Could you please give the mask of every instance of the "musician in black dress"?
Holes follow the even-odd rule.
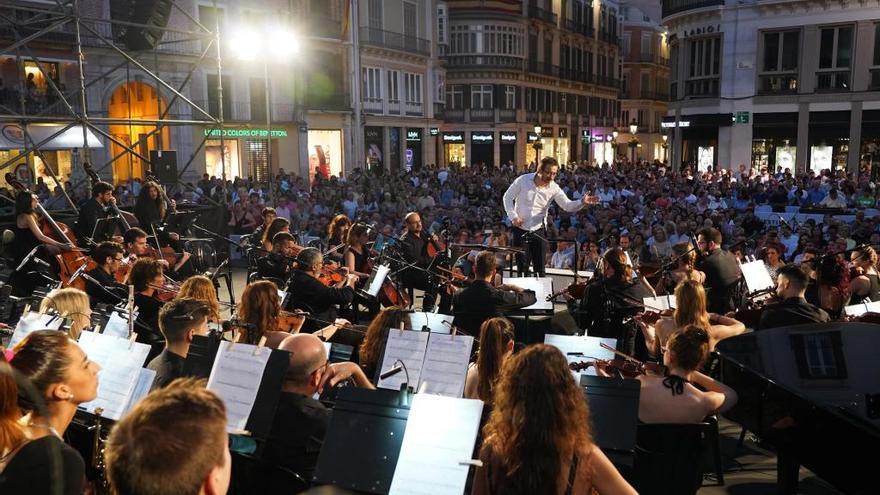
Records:
[[[456,293],[453,297],[453,314],[455,318],[453,324],[469,335],[479,336],[482,323],[493,317],[502,316],[508,311],[530,306],[536,302],[536,296],[534,291],[521,289],[515,286],[503,285],[497,288],[492,285],[497,269],[496,265],[497,261],[495,255],[488,251],[482,251],[477,255],[474,267],[475,279],[469,286]]]
[[[70,247],[66,244],[55,240],[45,235],[40,228],[40,219],[35,209],[38,204],[38,197],[28,191],[21,191],[16,195],[15,212],[15,240],[9,247],[16,268],[37,246],[45,245],[59,249],[65,249]],[[14,273],[11,280],[15,295],[31,295],[39,277],[28,276],[28,271],[38,269],[34,262],[30,263]],[[59,270],[57,264],[52,260],[52,268],[46,268],[46,271],[54,271],[53,276],[57,275]],[[46,256],[38,251],[41,257],[52,259]]]
[[[292,273],[292,265],[297,253],[297,245],[293,236],[288,232],[278,232],[272,239],[273,251],[270,253],[257,259],[257,270],[258,274],[261,279],[273,281],[279,288],[283,288],[290,277]]]
[[[111,221],[98,221],[110,217],[107,209],[111,202],[115,202],[113,195],[113,186],[107,182],[99,181],[92,186],[92,197],[80,207],[78,219],[74,230],[78,241],[81,247],[87,247],[94,243],[110,239],[114,231],[115,223]]]
[[[697,268],[705,273],[704,287],[708,289],[707,300],[707,308],[710,313],[725,314],[735,309],[734,294],[739,281],[741,272],[735,256],[729,252],[721,248],[722,240],[722,235],[716,228],[708,227],[699,231],[697,241],[698,247],[703,255],[697,262]]]
[[[398,244],[403,260],[415,266],[403,271],[403,286],[424,291],[422,310],[426,312],[433,311],[439,289],[439,280],[428,271],[434,259],[428,254],[429,244],[433,244],[436,249],[438,241],[436,235],[427,233],[423,228],[421,217],[417,212],[409,212],[404,219],[406,231],[401,238]],[[441,294],[440,312],[448,315],[451,302],[444,290]]]
[[[877,271],[878,261],[878,256],[875,250],[871,246],[866,246],[851,252],[851,260],[856,276],[850,281],[850,290],[851,296],[849,304],[858,304],[880,300],[880,276]]]
[[[828,313],[806,301],[805,296],[808,283],[808,275],[801,267],[793,264],[789,264],[778,270],[777,279],[776,295],[783,301],[766,306],[761,314],[757,329],[763,329],[802,324],[830,322]]]
[[[183,250],[184,246],[179,233],[171,230],[165,223],[167,219],[169,208],[173,210],[176,205],[175,200],[170,200],[170,205],[166,203],[157,183],[148,180],[143,185],[135,203],[134,213],[141,228],[151,235],[155,232],[159,237],[159,245],[163,247],[170,246],[178,256],[178,260],[171,268],[178,278],[182,280],[194,274],[194,269],[188,261],[191,255]]]
[[[128,291],[126,286],[116,281],[115,275],[124,259],[124,250],[122,245],[111,241],[105,241],[100,243],[90,251],[90,256],[95,262],[97,266],[91,270],[87,271],[85,290],[89,297],[93,307],[98,303],[115,305],[125,301]]]
[[[625,252],[619,248],[613,248],[604,253],[602,267],[602,278],[588,285],[580,302],[576,319],[589,336],[618,339],[617,349],[631,355],[635,354],[637,339],[641,334],[633,317],[643,310],[642,299],[653,295],[642,282],[633,282],[632,267],[628,265]],[[643,340],[639,340],[639,357],[647,357],[647,351]]]
[[[352,226],[349,230],[346,245],[343,254],[343,266],[352,274],[359,277],[354,289],[363,289],[371,273],[370,251],[367,245],[369,237],[369,230],[366,225],[359,223]],[[379,305],[377,301],[366,298],[356,292],[354,300],[354,307],[365,306],[371,319],[379,310]],[[356,319],[358,315],[354,315]]]
[[[296,268],[290,280],[290,296],[287,303],[287,309],[297,309],[307,311],[314,317],[329,322],[335,321],[339,305],[346,305],[352,302],[354,295],[354,287],[358,277],[351,274],[345,275],[342,281],[331,287],[324,284],[317,277],[321,273],[324,262],[321,252],[315,248],[305,248],[297,256]],[[310,333],[322,328],[324,324],[309,318],[304,325],[302,331]]]

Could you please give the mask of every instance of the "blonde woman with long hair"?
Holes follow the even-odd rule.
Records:
[[[39,310],[40,313],[46,314],[50,311],[55,311],[61,317],[71,319],[73,323],[68,333],[69,337],[74,340],[78,340],[81,332],[91,326],[91,318],[92,312],[90,306],[90,301],[87,294],[79,289],[71,288],[53,289],[41,302]]]

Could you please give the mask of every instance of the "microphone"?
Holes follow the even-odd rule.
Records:
[[[15,273],[21,270],[32,259],[39,264],[45,267],[52,268],[49,264],[42,260],[34,257],[36,253],[39,249],[41,245],[38,245],[29,253],[25,256],[19,266],[15,269]]]
[[[230,331],[234,328],[243,328],[247,330],[257,330],[257,325],[250,323],[245,322],[238,319],[233,319],[222,322],[222,327],[224,332]]]
[[[382,374],[380,374],[380,379],[386,379],[391,377],[403,371],[403,366],[399,365],[397,365]]]
[[[70,278],[68,282],[68,285],[70,285],[78,278],[84,274],[88,265],[89,264],[85,263],[81,265],[81,267],[76,270]]]

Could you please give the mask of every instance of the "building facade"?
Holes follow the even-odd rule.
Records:
[[[809,0],[735,2],[731,0],[663,0],[663,24],[668,31],[671,62],[670,90],[673,100],[662,124],[670,133],[671,163],[695,164],[700,168],[736,168],[740,165],[778,170],[787,168],[797,172],[828,169],[877,174],[880,145],[880,2],[828,2]]]
[[[535,161],[538,156],[554,155],[560,163],[585,160],[606,161],[613,157],[606,139],[616,124],[619,108],[617,97],[619,85],[619,7],[614,3],[595,0],[448,0],[443,4],[449,16],[438,16],[440,38],[446,42],[444,60],[446,67],[445,102],[442,128],[438,138],[438,161],[448,165],[485,164],[495,166],[508,163],[521,167]]]
[[[665,32],[660,25],[637,7],[624,3],[621,7],[623,26],[621,45],[622,70],[621,75],[621,127],[617,140],[618,155],[623,155],[642,160],[667,161],[667,143],[661,130],[661,120],[667,114],[669,95],[669,52]],[[628,131],[631,123],[637,124],[637,132],[634,136]]]

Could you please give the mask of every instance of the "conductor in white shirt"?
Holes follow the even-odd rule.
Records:
[[[529,273],[528,265],[532,264],[538,276],[545,276],[544,262],[547,248],[545,241],[546,237],[545,222],[551,201],[555,202],[564,210],[572,214],[588,204],[595,204],[599,201],[596,196],[586,195],[579,201],[569,199],[555,181],[559,167],[556,159],[548,156],[542,159],[537,172],[524,174],[515,179],[503,196],[503,205],[513,227],[513,246],[524,248],[525,253],[517,256],[517,266],[522,277]]]

